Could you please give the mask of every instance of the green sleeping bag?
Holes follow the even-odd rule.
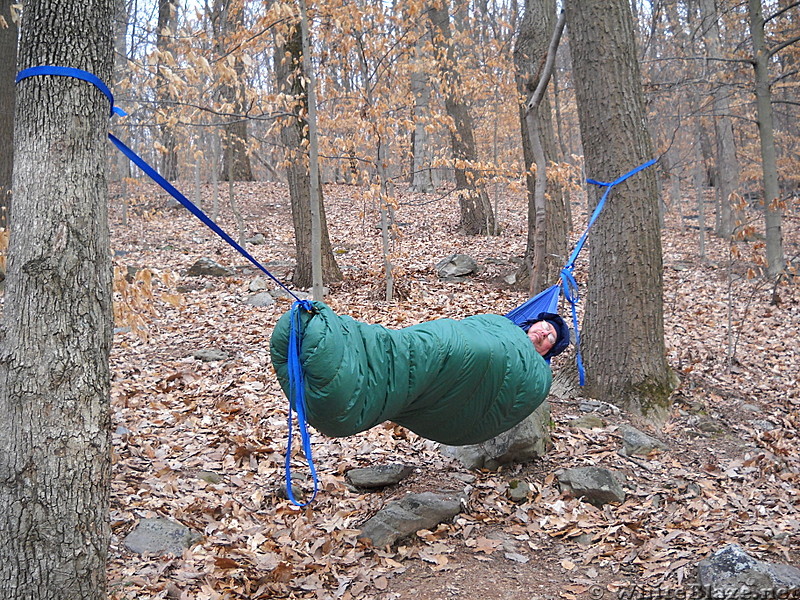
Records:
[[[369,325],[335,313],[325,303],[315,302],[315,315],[301,309],[302,348],[300,357],[305,378],[307,422],[324,434],[337,438],[352,435],[387,421],[395,422],[428,439],[454,446],[481,443],[513,427],[533,412],[547,396],[553,378],[549,366],[537,352],[523,330],[505,317],[489,314],[478,315],[461,320],[440,319],[392,331],[380,325]],[[289,397],[287,358],[290,329],[290,311],[278,321],[271,338],[271,356],[282,390]]]

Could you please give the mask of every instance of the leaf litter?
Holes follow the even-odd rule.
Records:
[[[140,184],[130,199],[128,226],[119,224],[120,206],[112,206],[117,298],[112,397],[113,467],[109,585],[113,599],[324,598],[588,598],[641,583],[677,587],[693,579],[695,563],[729,542],[737,542],[758,557],[798,565],[800,453],[798,449],[800,290],[792,277],[777,287],[746,275],[759,267],[756,244],[737,242],[734,258],[728,243],[707,235],[705,262],[697,259],[697,234],[668,212],[664,229],[665,321],[669,362],[682,379],[666,426],[649,432],[668,444],[667,449],[644,457],[622,457],[616,426],[631,420],[624,413],[604,412],[604,427],[589,429],[569,425],[586,410],[580,397],[551,398],[553,449],[540,461],[472,474],[438,452],[436,445],[390,423],[342,440],[311,433],[321,492],[310,508],[297,509],[283,497],[283,457],[287,444],[287,405],[269,363],[269,335],[290,301],[279,297],[273,307],[257,308],[243,304],[256,271],[182,209],[166,209],[151,185]],[[391,258],[408,299],[383,301],[382,261],[378,211],[351,186],[326,186],[326,208],[331,237],[346,278],[325,299],[334,309],[365,321],[396,328],[440,317],[459,318],[483,312],[503,314],[526,298],[501,282],[525,253],[524,195],[509,190],[500,197],[502,237],[466,237],[457,232],[458,210],[454,196],[416,207],[425,197],[403,191]],[[469,506],[452,522],[419,533],[391,548],[371,548],[358,540],[358,527],[387,503],[409,492],[465,488]],[[293,260],[291,217],[286,186],[272,183],[235,184],[238,201],[250,234],[263,232],[268,244],[248,247],[261,262]],[[127,551],[121,541],[143,517],[167,516],[204,536],[181,556],[140,556]],[[560,493],[556,473],[562,468],[599,465],[625,474],[627,498],[621,505],[598,507]],[[343,475],[351,468],[398,462],[414,466],[413,474],[398,485],[368,494],[349,489]],[[470,254],[484,269],[465,283],[439,282],[432,265],[452,253]],[[237,270],[232,278],[188,278],[184,272],[204,256]],[[800,238],[796,206],[787,212],[784,235],[787,256],[797,255]],[[512,502],[506,493],[511,481],[526,481],[532,491],[524,502]],[[203,363],[192,356],[197,349],[214,347],[226,351],[229,359]],[[293,462],[299,488],[309,491],[308,467],[297,454]],[[235,231],[233,216],[223,211],[218,222],[229,231]],[[558,358],[553,369],[568,369],[570,358]],[[575,199],[576,216],[584,204]]]

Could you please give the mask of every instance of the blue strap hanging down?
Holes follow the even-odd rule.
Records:
[[[289,359],[295,366],[290,371],[294,402],[290,402],[288,417],[288,442],[285,463],[287,495],[293,504],[302,507],[307,506],[316,496],[318,489],[318,479],[313,461],[310,438],[305,417],[305,394],[303,374],[299,359],[302,345],[302,331],[299,313],[300,308],[313,313],[315,309],[310,301],[302,300],[263,266],[245,249],[232,238],[200,209],[145,161],[111,133],[108,138],[123,154],[195,216],[295,299],[292,309],[292,340]],[[311,472],[313,483],[313,495],[306,503],[299,503],[294,496],[291,483],[291,461],[293,404],[297,413],[302,445]],[[17,74],[15,81],[17,83],[29,77],[41,75],[51,75],[71,77],[91,83],[107,97],[111,106],[111,115],[127,116],[124,111],[114,106],[113,94],[103,81],[93,74],[76,68],[55,66],[39,66],[26,69]]]

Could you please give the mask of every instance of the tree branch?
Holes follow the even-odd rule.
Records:
[[[768,55],[770,58],[785,48],[799,41],[800,41],[800,35],[793,38],[788,39],[783,42],[779,44],[769,51]]]
[[[789,5],[779,10],[775,13],[771,15],[764,19],[765,24],[771,20],[776,18],[795,7],[800,6],[800,1]]]
[[[553,32],[553,36],[549,45],[545,64],[536,89],[532,95],[526,106],[527,111],[532,111],[536,109],[540,103],[543,97],[551,76],[554,67],[557,49],[565,26],[566,19],[564,10],[562,9]]]

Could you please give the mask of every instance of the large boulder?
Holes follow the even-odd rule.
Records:
[[[444,455],[457,459],[466,469],[483,469],[496,470],[503,464],[528,462],[543,456],[552,444],[550,435],[551,419],[549,403],[545,401],[530,415],[515,427],[481,444],[461,446],[441,446],[441,451]]]
[[[359,538],[371,542],[374,547],[385,547],[422,529],[430,529],[443,522],[451,520],[460,513],[466,502],[465,496],[458,492],[444,492],[440,493],[424,492],[424,493],[408,495],[398,501],[390,503],[363,524]]]
[[[741,598],[792,597],[800,590],[800,569],[789,565],[761,561],[749,555],[737,544],[729,544],[709,557],[700,562],[697,570],[699,583],[708,598]]]

